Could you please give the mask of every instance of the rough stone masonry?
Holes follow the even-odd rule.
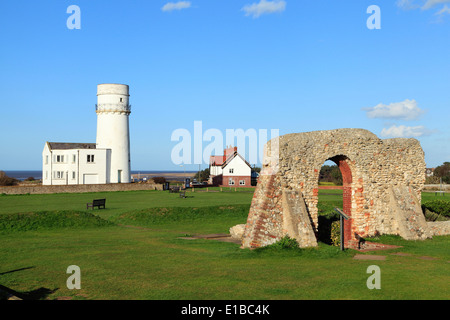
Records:
[[[318,220],[318,183],[320,169],[326,160],[331,160],[339,166],[343,179],[343,210],[350,218],[344,223],[344,240],[347,246],[351,247],[355,245],[357,236],[368,237],[380,234],[395,234],[407,239],[426,239],[432,236],[421,209],[421,191],[424,185],[426,167],[423,150],[416,139],[395,138],[382,140],[369,131],[361,129],[338,129],[334,130],[289,134],[270,141],[265,145],[263,166],[254,195],[242,240],[242,247],[247,248],[262,247],[276,242],[286,235],[296,239],[301,247],[317,246]]]

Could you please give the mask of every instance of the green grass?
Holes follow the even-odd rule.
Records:
[[[187,192],[185,199],[179,197],[179,194],[159,191],[127,191],[123,192],[78,193],[55,194],[13,195],[0,195],[0,214],[9,213],[18,213],[42,211],[72,210],[79,211],[86,211],[86,203],[90,202],[94,199],[106,198],[106,210],[99,210],[95,209],[95,213],[106,219],[118,214],[134,210],[158,207],[198,207],[222,205],[250,204],[253,194],[249,192]]]
[[[337,184],[333,182],[320,181],[319,184],[319,186],[343,186],[339,184]]]
[[[0,233],[8,233],[21,231],[40,230],[47,230],[69,228],[67,229],[86,228],[95,228],[113,225],[113,223],[88,212],[76,211],[39,211],[41,212],[29,213],[22,213],[4,214],[0,216]]]
[[[342,209],[343,205],[342,190],[320,190],[319,188],[319,194],[318,211],[319,215],[335,214],[334,208],[338,207]]]
[[[435,237],[425,241],[407,241],[395,236],[382,236],[372,241],[403,246],[398,249],[374,253],[385,255],[386,261],[352,260],[356,252],[352,250],[341,251],[337,248],[322,243],[316,248],[301,249],[297,248],[285,249],[275,246],[254,250],[241,250],[238,244],[207,240],[185,240],[180,238],[188,234],[227,233],[230,226],[246,222],[252,194],[240,193],[195,193],[192,198],[180,199],[177,194],[154,191],[114,192],[102,194],[107,200],[107,210],[85,210],[85,204],[101,194],[86,194],[7,196],[0,197],[0,223],[4,232],[0,232],[0,285],[7,287],[27,298],[40,299],[55,299],[59,297],[70,297],[74,299],[259,299],[449,299],[448,282],[450,236]],[[65,286],[68,275],[65,271],[69,265],[78,265],[81,269],[81,290],[70,290]],[[366,287],[367,267],[374,264],[381,268],[381,290],[370,290]],[[320,198],[325,212],[342,201],[339,190],[320,190]],[[395,256],[392,252],[405,252],[410,256]],[[423,256],[432,257],[436,260],[423,260]]]
[[[251,205],[246,204],[244,205],[221,206],[201,207],[184,207],[162,208],[149,208],[141,210],[137,210],[124,213],[111,219],[114,222],[121,225],[129,225],[156,228],[160,230],[180,230],[181,225],[185,233],[228,233],[229,228],[237,224],[245,223]]]

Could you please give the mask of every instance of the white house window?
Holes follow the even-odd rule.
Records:
[[[229,185],[235,185],[235,184],[234,180],[230,178],[229,181]]]
[[[64,156],[62,155],[56,155],[56,161],[57,163],[61,163],[64,162]]]
[[[229,171],[229,173],[234,173],[234,169],[232,168],[230,168]]]
[[[72,171],[72,179],[74,180],[76,176],[76,172],[74,171]]]
[[[45,171],[45,179],[48,179],[48,171]]]
[[[123,102],[123,98],[120,98],[120,102]]]
[[[240,180],[239,183],[239,185],[245,185],[245,180]]]
[[[62,171],[55,171],[55,178],[58,179],[63,179],[64,177],[64,172]]]
[[[76,161],[76,156],[74,153],[72,162],[75,163]]]
[[[93,163],[94,161],[94,155],[87,155],[87,162],[89,163]]]
[[[46,155],[45,160],[45,164],[48,164],[48,155]]]

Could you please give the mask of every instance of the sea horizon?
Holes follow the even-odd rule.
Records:
[[[37,180],[42,179],[42,170],[3,170],[8,177],[9,177],[17,179],[21,181],[31,177]],[[179,170],[131,170],[131,174],[151,174],[162,173],[160,174],[169,173],[195,173],[198,171],[194,171],[186,170],[187,171]]]

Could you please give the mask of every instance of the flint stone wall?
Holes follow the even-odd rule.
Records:
[[[427,222],[428,226],[429,227],[432,234],[433,235],[439,236],[442,235],[446,235],[450,234],[450,221],[440,221],[438,222]]]
[[[66,193],[80,193],[101,192],[124,191],[147,190],[163,190],[163,184],[153,184],[145,183],[141,184],[135,183],[117,183],[115,184],[101,184],[79,185],[52,185],[48,186],[44,185],[24,186],[6,186],[0,187],[0,195],[3,194],[11,195],[16,194],[16,195],[23,194],[43,194]]]
[[[345,224],[344,239],[348,245],[355,240],[356,234],[362,237],[373,236],[379,234],[398,234],[408,239],[424,239],[432,236],[422,215],[417,212],[420,208],[421,191],[424,186],[426,165],[422,148],[417,140],[399,138],[382,140],[372,133],[363,129],[339,129],[285,135],[267,142],[264,153],[263,167],[254,195],[243,238],[242,246],[249,248],[265,246],[277,241],[286,235],[294,236],[301,246],[312,246],[309,236],[303,236],[301,232],[293,232],[286,228],[286,202],[283,198],[283,191],[295,191],[304,203],[310,220],[301,223],[310,223],[316,235],[318,230],[318,183],[320,170],[325,161],[332,160],[340,167],[343,178],[343,210],[350,218]]]

